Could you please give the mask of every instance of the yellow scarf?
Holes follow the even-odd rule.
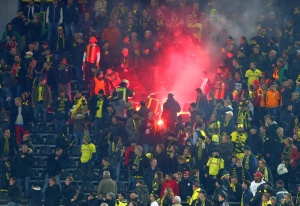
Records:
[[[9,154],[9,149],[10,151],[9,144],[9,138],[11,137],[4,137],[5,141],[3,153],[4,151],[4,154]]]

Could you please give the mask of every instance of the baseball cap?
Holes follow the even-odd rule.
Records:
[[[184,170],[183,175],[190,175],[190,172],[189,171],[185,171]]]
[[[258,171],[259,172],[257,172],[253,175],[261,178],[263,178],[263,174],[262,173]]]

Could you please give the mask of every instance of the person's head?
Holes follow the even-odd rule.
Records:
[[[175,133],[171,132],[167,135],[167,140],[172,141],[174,141],[176,139],[175,135],[176,137]]]
[[[172,178],[173,177],[171,173],[167,173],[166,175],[165,173],[165,179],[166,181],[170,181]]]
[[[153,158],[150,160],[150,164],[152,167],[156,167],[157,165],[157,159]]]
[[[9,128],[5,128],[3,131],[4,138],[5,137],[10,137],[10,129]]]
[[[219,202],[223,202],[227,200],[227,195],[225,193],[221,192],[218,196],[218,198]]]
[[[21,150],[23,154],[27,153],[28,152],[28,148],[27,145],[22,145]]]
[[[191,155],[191,151],[192,153],[191,148],[187,147],[186,147],[183,152],[183,155],[186,156]]]
[[[260,169],[264,169],[266,166],[266,161],[263,159],[261,159],[260,161],[259,159],[258,166]]]
[[[115,197],[114,193],[110,192],[108,193],[107,193],[105,198],[108,200],[114,200],[115,198]]]
[[[85,12],[84,15],[84,19],[85,21],[89,21],[90,19],[90,13],[89,12]]]
[[[247,157],[249,157],[251,153],[251,148],[249,146],[245,146],[244,151],[244,155]]]
[[[137,180],[136,183],[137,188],[139,186],[140,186],[144,185],[144,181],[142,180]]]
[[[39,82],[40,86],[45,86],[47,82],[46,78],[44,77],[40,77]]]
[[[224,143],[228,143],[230,139],[229,140],[229,136],[225,135],[223,135],[221,139],[221,142]]]
[[[276,131],[276,132],[279,137],[283,137],[284,135],[284,131],[282,127],[279,127]]]
[[[146,18],[148,17],[149,13],[147,9],[143,9],[142,14],[143,17]]]
[[[102,157],[102,165],[106,167],[107,166],[108,166],[110,162],[109,161],[108,157],[104,157],[103,159]]]
[[[218,149],[214,149],[213,151],[212,149],[212,155],[213,157],[217,157],[219,154],[219,150]]]
[[[264,193],[262,196],[262,202],[264,202],[264,203],[269,201],[270,199],[270,195],[268,193]]]
[[[136,147],[135,145],[135,150],[134,151],[136,155],[142,155],[143,148],[141,146],[137,145]]]
[[[72,5],[73,1],[74,0],[67,0],[67,4],[70,5]]]
[[[188,180],[190,176],[190,172],[188,171],[184,171],[183,174],[183,178],[187,180],[187,178]]]
[[[278,205],[277,204],[277,198],[274,196],[273,195],[270,199],[272,206]]]
[[[86,145],[89,144],[90,140],[90,137],[88,136],[84,136],[82,140],[82,143]]]
[[[156,180],[161,181],[164,179],[163,173],[161,171],[157,171],[156,173],[155,171],[154,177]]]
[[[198,198],[201,200],[204,200],[207,196],[207,192],[205,190],[201,189],[198,194]]]
[[[192,187],[193,191],[199,188],[200,188],[200,186],[199,182],[194,182]]]
[[[16,97],[15,100],[15,106],[19,107],[22,106],[22,99],[20,97]]]
[[[129,206],[138,206],[137,202],[133,201],[130,201],[128,205]],[[131,193],[130,197],[132,196],[133,197],[135,195],[136,197],[137,199],[137,195],[134,193]],[[133,196],[132,194],[133,194],[134,194]],[[132,199],[134,198],[131,198]]]
[[[55,177],[51,177],[49,180],[49,186],[52,187],[56,184],[56,181]]]
[[[16,54],[14,58],[14,62],[17,63],[19,63],[21,60],[21,58],[19,54]]]
[[[150,202],[153,202],[157,200],[158,199],[158,195],[154,193],[151,193],[149,197]]]
[[[70,183],[74,182],[74,181],[73,177],[68,176],[67,178],[66,176],[66,182],[65,183],[66,185],[70,185]]]
[[[292,195],[289,193],[288,193],[284,196],[285,202],[288,202],[292,200]]]
[[[249,182],[251,181],[245,180],[244,180],[242,184],[242,187],[243,189],[250,188],[251,183]]]
[[[15,177],[11,177],[9,180],[10,184],[12,185],[16,182],[16,178]]]
[[[264,119],[265,119],[266,122],[269,126],[274,120],[275,122],[275,118],[273,116],[265,115]]]
[[[241,159],[237,159],[236,164],[237,167],[242,167],[243,165],[242,164],[242,160]]]
[[[276,57],[277,53],[275,50],[271,50],[269,53],[269,57],[270,59],[274,59]]]
[[[158,144],[156,147],[156,152],[158,153],[162,153],[164,150],[164,145],[162,144]]]
[[[110,172],[108,171],[104,171],[103,174],[103,178],[108,179],[110,178]]]
[[[239,66],[239,63],[237,59],[233,59],[232,62],[232,66],[235,67]]]
[[[124,201],[126,196],[126,193],[124,192],[120,192],[118,195],[118,200],[120,201]]]
[[[134,111],[132,115],[133,120],[134,119],[138,119],[139,115],[137,111]],[[133,104],[129,102],[128,101],[129,104],[127,105]]]
[[[53,0],[53,2],[52,2],[54,6],[57,6],[58,2],[58,0]]]
[[[250,65],[250,69],[255,70],[256,68],[256,63],[255,62],[251,62]]]
[[[152,32],[150,30],[146,30],[148,31],[145,31],[144,37],[147,39],[148,39],[152,36]]]
[[[181,198],[179,196],[175,196],[174,198],[173,196],[172,202],[173,206],[175,204],[179,204],[180,206],[181,202]]]
[[[185,159],[184,156],[180,155],[182,156],[178,156],[177,158],[178,162],[180,165],[185,163]]]
[[[164,195],[169,196],[174,196],[172,188],[168,187],[166,187],[164,191]]]
[[[29,0],[28,3],[30,7],[34,6],[34,0]]]
[[[286,139],[285,140],[285,146],[287,147],[291,147],[289,146],[293,145],[293,139],[292,138],[288,138]]]
[[[298,100],[299,98],[299,92],[295,91],[292,93],[292,100]]]
[[[262,172],[258,172],[260,171],[256,172],[254,175],[254,178],[255,182],[261,182],[262,178],[263,180],[263,176]]]

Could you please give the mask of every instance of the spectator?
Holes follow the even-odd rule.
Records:
[[[29,148],[25,145],[23,145],[20,150],[17,154],[15,158],[15,163],[17,182],[18,180],[19,185],[23,185],[23,181],[24,183],[24,196],[25,198],[29,198],[30,194],[30,181],[32,173],[31,173],[33,162],[33,158],[32,149]]]
[[[162,186],[160,196],[162,199],[165,194],[165,190],[169,190],[167,189],[168,187],[170,192],[171,190],[174,195],[179,195],[179,187],[177,183],[173,178],[173,175],[169,173],[168,172],[165,176],[165,180]]]
[[[63,19],[63,10],[58,4],[58,0],[53,0],[52,4],[49,5],[47,9],[46,17],[46,21],[48,28],[48,34],[47,41],[52,45],[51,48],[55,48],[54,47],[53,41],[55,40],[52,38],[56,36],[58,32],[58,28],[61,23],[62,25]]]
[[[21,144],[21,137],[26,133],[24,132],[28,133],[28,128],[31,118],[31,109],[28,105],[24,104],[22,104],[22,100],[20,97],[16,97],[18,98],[15,98],[15,107],[13,107],[13,112],[12,110],[11,117],[12,123],[15,127],[16,135],[16,142],[18,146]]]
[[[117,193],[117,185],[115,181],[111,179],[109,171],[104,171],[103,174],[103,178],[100,182],[97,189],[97,193],[103,196],[109,193],[113,193],[115,196]]]
[[[56,181],[52,182],[51,183],[53,187],[54,184],[59,186],[60,189],[61,187],[60,178],[58,174],[63,171],[61,168],[61,156],[63,152],[63,150],[59,147],[58,146],[55,150],[55,152],[49,155],[48,156],[46,162],[46,169],[45,174],[44,185],[42,189],[42,192],[45,194],[47,188],[50,183],[50,179],[51,178],[53,177],[55,180]]]
[[[90,137],[88,136],[84,136],[82,140],[81,151],[81,155],[80,159],[82,171],[83,179],[82,177],[83,182],[87,182],[91,180],[92,176],[92,173],[94,162],[96,158],[96,148],[94,144],[90,142]]]
[[[56,179],[53,177],[52,176],[49,180],[49,186],[46,188],[45,193],[45,206],[51,206],[51,205],[55,206],[59,205],[60,200],[62,195],[60,187],[57,183],[56,185]]]
[[[8,194],[10,200],[7,205],[10,206],[20,206],[21,204],[22,194],[22,190],[20,186],[16,181],[16,178],[12,177],[9,179],[9,183]]]
[[[40,77],[39,82],[39,84],[32,89],[32,106],[34,110],[34,123],[37,125],[39,121],[39,114],[42,113],[43,119],[43,125],[44,129],[46,126],[47,116],[47,112],[51,105],[52,101],[52,96],[50,88],[47,86],[45,77]]]
[[[2,140],[0,142],[0,155],[7,154],[11,159],[14,156],[16,151],[18,151],[18,146],[17,146],[15,138],[11,137],[10,129],[6,128],[4,128],[3,131],[3,136],[1,138]]]
[[[59,96],[55,102],[53,104],[56,108],[55,115],[54,120],[55,118],[55,134],[58,135],[63,134],[67,135],[66,120],[67,122],[68,117],[68,113],[71,106],[71,101],[67,98],[65,96],[65,90],[60,89],[59,92]]]
[[[68,42],[71,42],[76,31],[76,26],[78,22],[78,9],[74,3],[73,4],[73,0],[68,0],[67,3],[67,5],[64,11],[64,16],[63,16],[65,28],[66,35]]]
[[[198,197],[197,199],[193,201],[191,205],[194,206],[199,206],[203,204],[207,206],[211,206],[214,204],[211,201],[207,199],[207,195],[206,191],[202,189],[202,190],[199,191]]]

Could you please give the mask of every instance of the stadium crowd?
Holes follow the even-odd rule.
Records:
[[[1,41],[0,81],[1,87],[0,104],[1,108],[0,173],[0,188],[2,193],[7,192],[9,197],[8,206],[21,205],[23,199],[28,199],[28,205],[40,205],[57,206],[62,199],[63,205],[112,206],[179,206],[184,203],[192,206],[227,205],[232,201],[244,206],[283,206],[300,205],[300,169],[297,163],[300,158],[300,96],[300,0],[275,0],[261,1],[257,4],[243,0],[200,0],[145,0],[135,1],[113,0],[69,0],[37,3],[33,0],[29,0],[28,4],[18,10],[16,16],[7,25]],[[195,91],[195,102],[190,103],[190,120],[183,123],[180,104],[175,100],[176,92],[167,94],[167,100],[162,105],[153,90],[155,85],[167,63],[166,55],[172,50],[201,62],[201,51],[217,48],[217,68],[207,71],[201,70],[193,72],[199,76],[199,87]],[[54,133],[55,151],[48,151],[43,174],[44,184],[38,185],[32,179],[32,171],[37,153],[34,142],[35,133]],[[61,178],[72,158],[72,149],[80,147],[79,163],[75,170],[80,171],[80,175]],[[137,109],[131,100],[135,95],[139,95],[140,104]],[[94,175],[99,183],[96,191],[93,185]],[[82,191],[83,185],[88,185],[89,195]],[[54,131],[49,130],[49,122],[54,122]],[[237,36],[236,28],[245,35]],[[126,187],[121,186],[125,179]]]

